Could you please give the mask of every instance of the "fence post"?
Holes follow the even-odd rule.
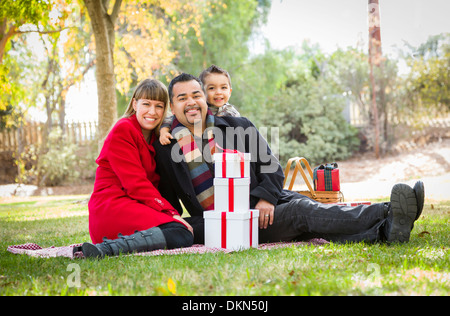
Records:
[[[23,150],[28,145],[32,144],[38,147],[47,140],[46,133],[45,123],[37,122],[28,122],[16,129],[5,129],[0,132],[0,152],[10,151],[15,152]],[[94,139],[97,132],[97,126],[96,122],[72,122],[70,123],[66,123],[66,129],[65,133],[69,142],[81,145],[89,144],[89,141]]]

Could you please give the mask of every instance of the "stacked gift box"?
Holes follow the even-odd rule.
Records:
[[[204,212],[205,224],[205,246],[213,248],[224,248],[234,250],[246,249],[253,247],[258,247],[258,226],[259,210],[250,210],[250,154],[231,150],[226,150],[222,153],[218,153],[214,154],[215,169],[214,188],[214,211],[208,211]]]

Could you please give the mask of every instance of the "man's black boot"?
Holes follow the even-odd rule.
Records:
[[[420,214],[418,214],[418,205],[416,195],[412,188],[405,184],[396,184],[391,191],[390,206],[385,226],[385,235],[387,239],[387,242],[408,242],[410,238],[410,234],[413,227],[413,223]]]
[[[416,196],[418,211],[417,210],[416,220],[419,218],[422,213],[423,208],[424,204],[425,194],[424,186],[423,182],[419,180],[419,181],[416,182],[413,188],[414,192]]]

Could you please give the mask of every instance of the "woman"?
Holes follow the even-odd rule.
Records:
[[[192,228],[179,214],[160,194],[157,189],[160,178],[156,172],[155,151],[151,144],[157,137],[157,133],[167,112],[169,96],[166,88],[160,81],[147,79],[138,85],[123,117],[116,123],[107,136],[99,156],[96,161],[98,165],[93,193],[89,202],[89,229],[91,238],[94,244],[86,243],[82,244],[82,250],[85,257],[103,257],[107,255],[117,255],[121,253],[141,252],[165,248],[169,249],[192,246],[193,240],[193,233]]]

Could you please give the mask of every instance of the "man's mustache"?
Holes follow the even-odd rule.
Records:
[[[197,109],[201,110],[200,106],[196,105],[194,106],[189,106],[185,108],[184,113],[186,113],[191,110],[193,109]]]

